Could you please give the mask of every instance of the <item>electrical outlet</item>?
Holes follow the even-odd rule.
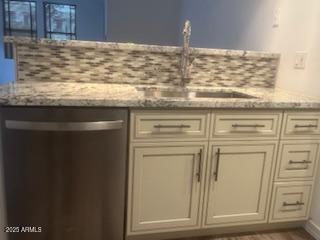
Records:
[[[305,69],[306,65],[307,57],[307,52],[296,52],[295,57],[294,68],[297,69]]]

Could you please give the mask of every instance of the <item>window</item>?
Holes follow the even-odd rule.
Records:
[[[37,38],[36,13],[36,1],[20,0],[3,0],[4,7],[3,5],[4,15],[4,35],[9,36],[24,36],[33,38]],[[5,55],[6,58],[13,58],[13,51],[12,44],[4,43]]]
[[[10,0],[4,0],[4,26],[5,24],[4,31],[5,35],[12,36],[21,36],[36,37],[36,1]]]
[[[76,5],[69,5],[53,3],[44,3],[45,15],[45,37],[58,40],[69,40],[76,39]]]

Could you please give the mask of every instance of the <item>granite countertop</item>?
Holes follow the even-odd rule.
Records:
[[[5,42],[10,43],[26,45],[31,44],[35,44],[39,46],[49,46],[72,47],[79,47],[99,49],[120,50],[126,50],[145,51],[152,52],[177,53],[181,54],[182,47],[170,46],[166,46],[152,45],[129,43],[107,42],[102,42],[71,40],[55,40],[43,38],[37,39],[33,39],[29,37],[21,37],[5,36],[4,39]],[[191,47],[190,50],[191,54],[217,55],[228,56],[240,56],[244,57],[271,58],[278,59],[281,55],[278,53],[274,53],[259,51],[236,50],[222,49],[201,48],[197,48]]]
[[[12,83],[0,86],[0,104],[3,106],[77,106],[88,107],[93,106],[116,107],[162,107],[169,108],[173,107],[190,108],[260,108],[265,109],[269,108],[284,109],[294,108],[307,109],[320,109],[320,100],[310,98],[298,95],[279,89],[238,88],[220,88],[188,87],[188,90],[209,91],[236,91],[251,95],[258,98],[246,99],[210,98],[165,98],[145,97],[143,93],[137,89],[149,87],[156,88],[168,88],[163,86],[139,86],[120,84],[80,83],[46,82],[42,83],[36,82],[30,82],[26,83]]]

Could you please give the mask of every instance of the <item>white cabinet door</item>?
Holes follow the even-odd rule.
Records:
[[[133,146],[131,150],[130,169],[131,173],[129,183],[129,224],[128,234],[147,232],[155,232],[168,231],[178,228],[191,228],[200,227],[199,217],[199,213],[201,186],[204,179],[204,173],[205,145],[180,143],[181,144],[161,145],[157,144]]]
[[[238,144],[232,143],[219,145],[215,144],[211,145],[211,160],[208,169],[208,185],[206,194],[207,204],[206,218],[204,224],[209,227],[225,225],[234,225],[249,224],[255,222],[267,222],[267,214],[266,210],[268,204],[271,175],[276,144],[271,142],[262,142],[257,144],[253,143],[249,144]]]

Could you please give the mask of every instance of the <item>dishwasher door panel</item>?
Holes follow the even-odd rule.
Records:
[[[97,240],[118,240],[124,238],[124,221],[127,138],[127,110],[118,110],[60,109],[17,109],[8,108],[4,110],[2,122],[6,201],[7,209],[7,226],[32,227],[41,227],[41,232],[35,233],[10,233],[10,240]],[[58,123],[65,122],[123,120],[122,129],[90,131],[58,131],[9,129],[5,127],[5,120],[21,121],[25,121]]]

